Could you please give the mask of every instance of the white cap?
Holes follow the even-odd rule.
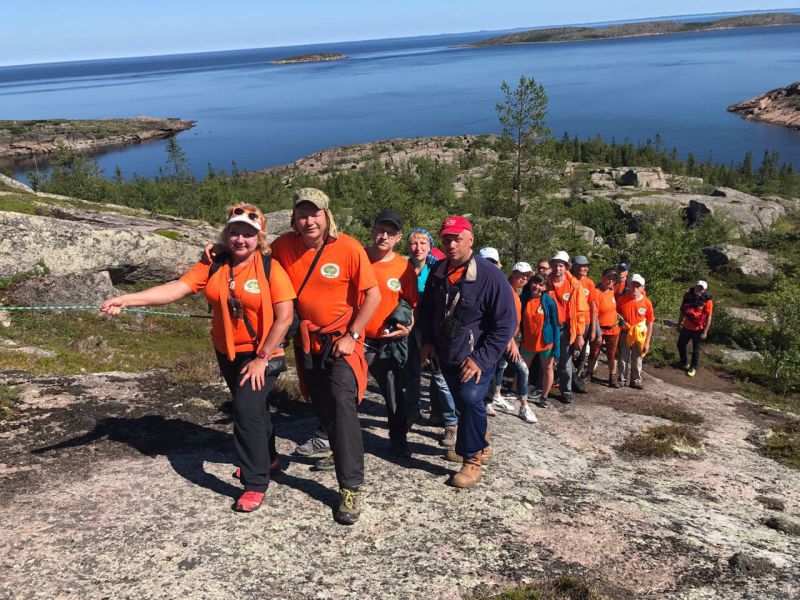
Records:
[[[702,280],[699,280],[695,285],[695,287],[701,287],[705,290],[709,289],[708,288],[708,285],[706,281]]]
[[[645,281],[644,277],[639,274],[634,274],[630,279],[632,283],[638,283],[643,287],[645,287]]]
[[[512,271],[526,274],[528,273],[532,273],[533,269],[529,263],[525,262],[519,262],[513,265]]]
[[[499,253],[497,249],[492,247],[487,247],[480,249],[479,253],[481,257],[486,259],[496,261],[494,262],[500,263],[500,258]]]
[[[567,252],[562,250],[556,253],[551,260],[551,262],[556,261],[560,261],[565,263],[569,266],[570,262],[570,258]]]
[[[249,225],[258,231],[262,231],[261,219],[257,216],[254,220],[250,215],[258,215],[254,211],[245,211],[240,214],[235,214],[231,212],[227,222],[229,224],[237,222],[242,222]],[[241,207],[234,207],[235,211]]]

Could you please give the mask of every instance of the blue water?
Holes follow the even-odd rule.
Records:
[[[607,139],[641,141],[660,133],[668,147],[724,163],[741,160],[748,150],[759,160],[764,150],[777,150],[783,159],[800,168],[800,133],[779,127],[745,121],[725,110],[728,105],[797,80],[800,61],[800,26],[707,32],[598,42],[474,48],[456,46],[494,34],[453,35],[320,45],[0,68],[0,119],[133,117],[143,115],[197,120],[196,127],[177,136],[196,175],[204,176],[208,164],[230,170],[231,160],[248,171],[285,163],[327,147],[398,137],[499,132],[494,105],[501,99],[500,84],[525,74],[543,83],[550,98],[549,125],[557,136],[566,131],[584,138],[599,134]],[[104,154],[97,159],[109,175],[118,164],[124,175],[154,176],[165,159],[165,142],[158,141]],[[331,63],[273,66],[268,61],[283,56],[326,51],[344,52],[350,59]]]

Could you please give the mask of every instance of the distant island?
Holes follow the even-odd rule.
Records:
[[[195,121],[184,121],[177,118],[157,118],[143,116],[134,118],[81,120],[53,119],[45,120],[0,120],[0,161],[13,161],[56,152],[63,145],[79,153],[93,153],[108,148],[136,144],[151,140],[165,138],[189,129],[195,125]]]
[[[796,130],[800,130],[800,80],[786,87],[774,89],[764,94],[737,104],[732,105],[727,108],[728,111],[738,113],[743,119],[764,122],[783,126]]]
[[[726,18],[713,21],[699,22],[655,21],[623,24],[603,27],[561,27],[530,30],[501,36],[468,44],[466,46],[490,46],[510,44],[527,44],[584,41],[650,36],[738,28],[795,25],[800,24],[800,15],[789,13],[767,13]]]
[[[282,58],[271,61],[270,64],[278,65],[304,63],[319,62],[334,61],[348,58],[346,54],[332,53],[313,53],[291,57]]]

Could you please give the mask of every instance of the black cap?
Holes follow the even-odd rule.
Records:
[[[380,212],[375,219],[376,224],[381,221],[391,222],[399,231],[402,230],[403,222],[403,217],[398,213],[392,210],[387,209]]]

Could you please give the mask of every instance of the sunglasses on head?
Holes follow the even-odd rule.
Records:
[[[247,211],[242,207],[235,207],[231,209],[229,216],[238,216],[246,214],[249,219],[256,222],[259,222],[259,217],[257,213],[251,211]]]

